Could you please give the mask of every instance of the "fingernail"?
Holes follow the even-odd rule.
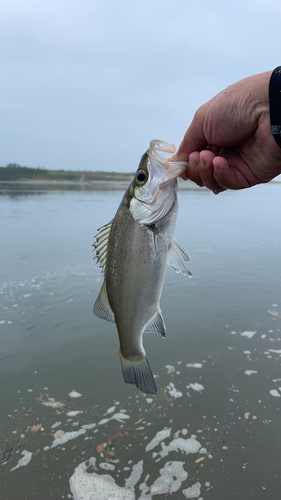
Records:
[[[213,163],[213,166],[214,172],[218,173],[219,171],[219,166],[215,163]]]

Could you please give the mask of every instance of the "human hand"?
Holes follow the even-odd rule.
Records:
[[[246,78],[228,87],[198,109],[188,129],[173,161],[188,161],[188,167],[186,173],[181,177],[188,178],[200,186],[205,186],[210,189],[216,194],[226,189],[241,189],[253,186],[257,184],[269,181],[281,173],[281,149],[277,144],[271,131],[269,104],[269,82],[272,71],[271,71]]]

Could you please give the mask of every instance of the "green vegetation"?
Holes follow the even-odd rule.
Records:
[[[132,173],[124,173],[100,171],[77,171],[55,170],[49,170],[40,167],[36,168],[33,168],[21,166],[15,163],[11,163],[4,167],[0,167],[0,181],[46,181],[65,181],[80,182],[103,181],[130,181],[134,174]]]

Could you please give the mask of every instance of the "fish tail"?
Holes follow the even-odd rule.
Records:
[[[135,357],[129,358],[125,358],[120,351],[121,366],[122,370],[123,376],[125,383],[135,384],[140,391],[153,395],[157,395],[157,387],[148,361],[145,355],[136,360]]]

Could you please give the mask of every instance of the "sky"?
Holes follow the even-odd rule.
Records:
[[[97,170],[133,172],[137,168],[140,158],[153,138],[179,145],[186,130],[197,108],[227,86],[244,77],[272,69],[281,64],[280,40],[281,0],[237,0],[233,3],[222,0],[32,0],[1,0],[0,9],[0,96],[0,166],[10,163],[50,169]]]

